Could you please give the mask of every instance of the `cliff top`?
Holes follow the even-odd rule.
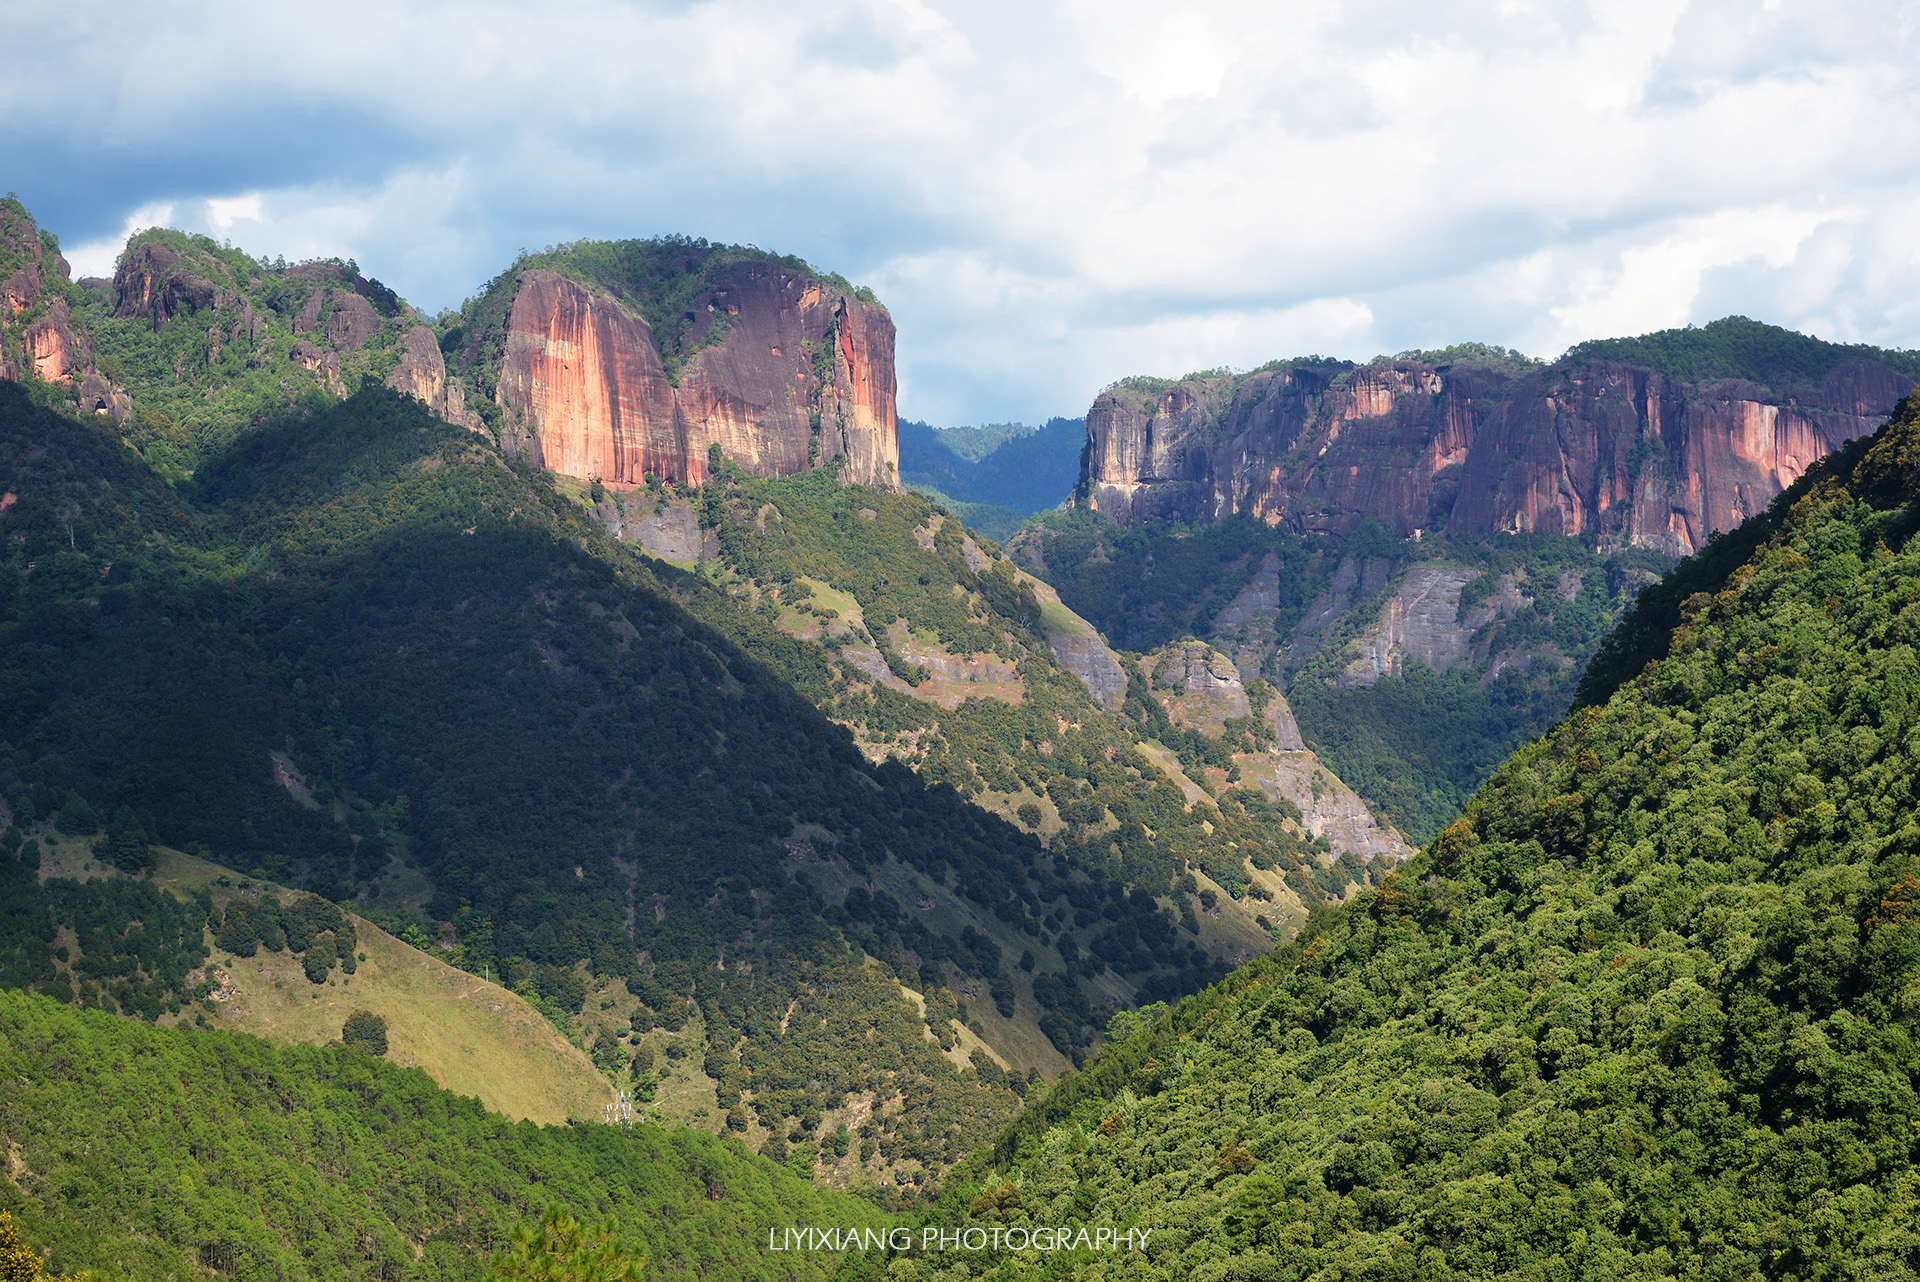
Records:
[[[669,379],[677,382],[679,370],[698,350],[725,337],[725,327],[711,328],[698,335],[689,333],[694,299],[726,269],[742,264],[764,264],[799,274],[872,307],[886,310],[870,287],[855,285],[838,273],[822,273],[798,256],[778,254],[749,245],[726,244],[680,235],[610,241],[580,240],[521,255],[461,308],[459,318],[444,331],[443,349],[460,351],[463,368],[489,365],[493,344],[503,337],[519,280],[528,270],[551,270],[616,299],[647,321]]]
[[[1183,383],[1231,391],[1248,378],[1270,373],[1312,370],[1335,378],[1368,367],[1413,362],[1435,366],[1469,366],[1516,378],[1550,365],[1568,365],[1584,361],[1606,361],[1645,367],[1681,382],[1698,384],[1732,380],[1755,384],[1775,394],[1819,384],[1849,361],[1875,361],[1911,378],[1920,379],[1920,350],[1885,349],[1867,344],[1834,343],[1741,316],[1728,316],[1701,326],[1687,326],[1633,337],[1589,340],[1575,345],[1551,363],[1502,346],[1471,342],[1377,356],[1365,364],[1317,355],[1277,359],[1245,371],[1226,367],[1190,372],[1177,379],[1147,375],[1128,376],[1106,385],[1101,394],[1132,392],[1157,395]]]
[[[1920,379],[1920,351],[1891,350],[1864,344],[1837,344],[1737,315],[1719,319],[1704,326],[1669,329],[1636,337],[1590,340],[1569,348],[1562,361],[1605,360],[1647,367],[1682,382],[1699,383],[1733,379],[1757,384],[1777,394],[1796,388],[1819,384],[1841,366],[1855,360],[1876,361],[1911,378]]]

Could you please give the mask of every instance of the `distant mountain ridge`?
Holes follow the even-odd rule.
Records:
[[[1350,532],[1369,519],[1404,538],[1423,530],[1559,534],[1685,555],[1752,514],[1840,444],[1873,431],[1920,377],[1920,354],[1834,344],[1731,316],[1699,328],[1583,344],[1547,366],[1479,345],[1355,365],[1316,358],[1275,362],[1248,373],[1211,372],[1178,380],[1133,378],[1103,391],[1088,412],[1088,452],[1077,501],[1123,522],[1208,522],[1241,512],[1305,532]]]
[[[790,257],[683,237],[571,244],[523,256],[453,315],[428,319],[349,262],[268,263],[203,236],[156,228],[132,236],[112,278],[73,282],[57,243],[16,200],[0,201],[0,377],[37,379],[69,406],[110,416],[142,453],[183,474],[272,413],[343,397],[369,378],[421,400],[439,419],[487,433],[537,467],[606,484],[700,483],[715,448],[751,475],[782,476],[835,465],[849,481],[886,487],[898,485],[893,323],[872,292]]]
[[[1000,425],[995,429],[937,429],[911,419],[900,424],[901,477],[906,484],[926,487],[965,503],[985,504],[1008,509],[1021,517],[1058,506],[1071,495],[1080,470],[1080,458],[1084,445],[1084,419],[1053,418],[1037,429],[1016,425]]]

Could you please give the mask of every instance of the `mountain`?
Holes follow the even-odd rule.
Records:
[[[579,245],[524,261],[435,328],[351,263],[269,264],[200,238],[155,231],[132,239],[112,283],[52,281],[34,306],[65,305],[76,342],[116,378],[115,405],[87,414],[66,374],[0,386],[7,703],[0,784],[22,841],[53,852],[105,825],[104,850],[174,847],[256,879],[315,893],[525,997],[608,1073],[675,1121],[734,1132],[819,1179],[909,1198],[1013,1112],[1030,1081],[1084,1058],[1113,1006],[1190,992],[1267,947],[1311,906],[1375,880],[1406,848],[1331,777],[1251,709],[1177,726],[1161,700],[1126,701],[1130,673],[1058,599],[921,497],[856,483],[858,449],[781,480],[784,421],[735,420],[734,448],[690,452],[701,487],[663,466],[635,482],[551,471],[540,406],[592,403],[537,391],[579,365],[548,358],[599,343],[598,387],[656,361],[684,426],[687,395],[744,372],[729,347],[813,317],[839,337],[801,350],[820,360],[815,413],[836,432],[879,403],[835,392],[837,376],[877,389],[891,333],[871,302],[790,260],[680,241]],[[121,913],[50,860],[42,882],[64,886],[13,932],[12,983],[128,1014],[177,1015],[198,962],[129,963],[114,943],[56,945],[60,921]],[[14,206],[18,254],[56,251]],[[564,312],[585,327],[536,350]],[[297,1038],[311,1021],[291,1017],[267,1030]]]
[[[737,1140],[648,1125],[537,1126],[487,1113],[476,1100],[436,1088],[420,1071],[396,1067],[355,1046],[281,1047],[241,1034],[155,1027],[17,992],[0,991],[0,1067],[10,1084],[0,1108],[0,1133],[10,1158],[5,1184],[7,1209],[51,1276],[81,1273],[151,1282],[188,1276],[365,1279],[477,1279],[494,1276],[487,1259],[551,1205],[564,1205],[590,1221],[610,1217],[621,1249],[649,1257],[648,1276],[724,1279],[827,1278],[838,1261],[830,1254],[767,1255],[763,1235],[771,1225],[814,1224],[883,1229],[888,1217],[860,1199],[824,1190],[746,1151]]]
[[[1316,359],[1275,363],[1244,375],[1217,370],[1179,381],[1130,379],[1104,392],[1089,415],[1088,470],[1072,513],[1045,516],[1010,542],[1014,555],[1120,646],[1142,649],[1194,634],[1233,656],[1245,679],[1261,676],[1286,692],[1305,741],[1379,814],[1420,842],[1437,835],[1507,755],[1548,728],[1568,709],[1587,663],[1638,592],[1708,536],[1758,509],[1817,458],[1876,425],[1920,370],[1915,354],[1831,344],[1735,317],[1701,328],[1584,344],[1549,366],[1475,343],[1358,366]]]
[[[1376,876],[1410,850],[1299,744],[1285,700],[1264,683],[1245,690],[1225,658],[1115,655],[1050,589],[921,495],[839,486],[826,473],[767,481],[730,471],[692,502],[662,492],[650,502],[604,492],[594,509],[615,536],[696,569],[724,588],[724,594],[687,594],[687,606],[776,666],[787,681],[845,727],[871,761],[902,764],[1032,833],[1048,858],[1039,902],[1019,904],[960,886],[992,913],[952,922],[953,937],[988,936],[1009,955],[1044,959],[1019,973],[963,960],[954,990],[970,998],[993,987],[994,1003],[977,1002],[983,1037],[1007,1061],[1050,1070],[1081,1054],[1099,1026],[1085,1002],[1131,1004],[1200,986],[1220,963],[1262,951],[1311,905]],[[1102,870],[1130,891],[1104,907],[1074,886],[1075,874]],[[1045,1036],[1032,1051],[1021,1047],[1035,1025]],[[836,868],[838,856],[827,846],[815,853]]]
[[[607,1073],[677,1122],[736,1133],[801,1172],[888,1199],[910,1198],[1013,1113],[1030,1081],[1085,1056],[1113,1005],[1189,992],[1270,945],[1289,920],[1384,874],[1376,849],[1332,846],[1370,821],[1281,801],[1318,795],[1310,768],[1222,800],[1184,774],[1261,749],[1260,725],[1167,728],[1158,747],[1115,711],[1129,678],[1088,628],[918,496],[841,483],[845,463],[784,480],[754,478],[725,456],[693,507],[671,483],[624,490],[555,476],[384,383],[368,339],[355,352],[358,387],[341,400],[320,373],[259,421],[225,420],[234,438],[217,453],[142,457],[110,414],[73,415],[69,383],[0,384],[4,560],[0,787],[24,847],[97,832],[107,859],[162,844],[336,902],[535,1003]],[[62,885],[60,907],[35,908],[13,934],[13,984],[126,1014],[175,1012],[192,999],[187,954],[148,964],[105,937],[62,942],[61,921],[146,919]],[[689,531],[692,550],[736,559],[689,573],[641,553],[645,529]],[[185,330],[183,316],[104,330],[142,361]],[[798,636],[844,590],[862,609],[859,640]],[[1004,702],[966,698],[993,672],[1017,674]],[[246,386],[221,386],[212,403],[245,407]],[[317,310],[344,303],[342,266]]]
[[[649,475],[697,485],[715,447],[755,474],[785,475],[842,457],[849,478],[884,486],[895,484],[898,462],[892,321],[871,292],[816,272],[799,259],[685,238],[579,243],[524,256],[454,315],[429,320],[349,261],[268,262],[203,237],[157,228],[131,237],[113,278],[71,282],[57,244],[16,201],[0,202],[0,273],[7,301],[0,323],[0,376],[32,374],[72,408],[109,415],[154,466],[183,475],[271,416],[341,398],[369,379],[415,397],[444,421],[486,432],[538,467],[616,485],[641,485]]]
[[[1610,646],[1620,678],[1590,683],[1583,708],[1504,766],[1447,830],[1398,875],[1342,907],[1317,913],[1294,942],[1156,1020],[1116,1024],[1121,1041],[1027,1109],[988,1158],[957,1173],[941,1203],[940,1224],[1151,1228],[1143,1270],[1189,1278],[1656,1276],[1908,1277],[1920,1270],[1920,1075],[1912,1044],[1920,970],[1920,896],[1910,798],[1914,767],[1913,585],[1920,580],[1920,406],[1909,400],[1882,431],[1830,454],[1759,514],[1647,596]],[[1028,1253],[969,1260],[1004,1277],[1094,1275],[1094,1259]]]
[[[643,484],[649,476],[699,485],[715,448],[752,475],[789,475],[840,457],[848,480],[882,487],[898,483],[893,322],[871,292],[816,272],[799,259],[671,236],[654,240],[583,242],[523,257],[466,305],[441,340],[457,368],[497,404],[502,445],[542,468],[610,483]]]
[[[1647,549],[1596,550],[1589,541],[1544,535],[1467,536],[1451,530],[1417,540],[1393,538],[1371,521],[1349,534],[1301,533],[1242,515],[1197,526],[1115,526],[1101,513],[1076,511],[1040,517],[1013,540],[1009,550],[1022,565],[1054,584],[1062,600],[1124,648],[1146,651],[1195,636],[1232,658],[1244,682],[1265,681],[1284,693],[1304,745],[1359,794],[1370,811],[1420,842],[1438,834],[1506,756],[1564,716],[1588,661],[1640,589],[1673,561]]]
[[[1129,378],[1101,393],[1088,413],[1088,454],[1080,501],[1122,523],[1162,520],[1205,522],[1240,513],[1303,531],[1350,532],[1369,519],[1402,539],[1420,530],[1595,535],[1602,547],[1637,546],[1684,556],[1756,512],[1820,458],[1877,426],[1920,377],[1920,354],[1828,343],[1732,316],[1703,328],[1587,344],[1548,366],[1477,344],[1356,366],[1317,358],[1274,362],[1246,374],[1215,372],[1178,380]]]
[[[1024,516],[1056,507],[1070,497],[1080,473],[1080,460],[1085,444],[1084,420],[1053,418],[1037,430],[1018,423],[985,427],[936,429],[910,420],[900,424],[900,468],[902,481],[961,503],[1005,509],[1016,519],[999,527],[1010,535]],[[998,538],[996,531],[966,515],[969,523]]]
[[[63,829],[192,850],[232,869],[339,900],[544,1004],[610,1070],[653,1082],[628,1035],[688,1030],[698,1069],[675,1115],[762,1141],[798,1121],[804,1141],[848,1118],[871,1129],[870,1178],[938,1169],[1018,1105],[1006,1079],[945,1055],[900,978],[919,982],[918,962],[851,952],[796,850],[831,841],[854,866],[905,884],[953,876],[984,894],[1032,894],[1034,839],[902,769],[878,769],[767,666],[675,603],[673,590],[539,475],[516,471],[491,443],[376,385],[315,413],[253,431],[172,490],[107,432],[30,405],[18,385],[0,384],[0,484],[7,494],[4,585],[5,787],[14,822],[36,841]],[[149,970],[140,990],[68,980],[51,927],[27,931],[33,986],[130,1013],[180,982]],[[1120,892],[1092,869],[1094,904]],[[791,1026],[796,1002],[814,1017]]]

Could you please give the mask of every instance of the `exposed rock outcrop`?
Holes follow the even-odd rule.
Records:
[[[1397,831],[1376,819],[1366,806],[1302,741],[1299,730],[1284,697],[1274,693],[1263,714],[1277,735],[1272,750],[1233,754],[1243,781],[1256,785],[1276,799],[1284,798],[1300,808],[1307,837],[1324,837],[1335,852],[1351,851],[1362,856],[1412,857],[1413,849]],[[1185,639],[1141,659],[1141,669],[1152,681],[1155,694],[1176,726],[1218,736],[1229,720],[1251,716],[1253,706],[1233,659],[1204,642]]]
[[[482,425],[479,415],[466,408],[465,390],[461,380],[448,375],[437,338],[431,330],[421,324],[408,329],[401,343],[400,360],[385,382],[389,388],[422,401],[435,415],[452,424],[478,430]]]
[[[73,314],[73,304],[82,298],[71,282],[69,265],[16,201],[0,201],[0,379],[36,378],[69,389],[77,408],[125,422],[132,411],[127,393],[107,380],[97,369],[91,336]]]
[[[382,320],[370,302],[358,294],[340,290],[329,290],[332,305],[327,324],[327,337],[334,347],[348,354],[355,352],[370,337],[379,330]]]
[[[1481,572],[1437,563],[1420,563],[1409,568],[1395,592],[1382,606],[1379,615],[1352,644],[1354,656],[1335,681],[1343,689],[1366,688],[1383,676],[1400,673],[1409,658],[1441,673],[1463,664],[1479,665],[1489,659],[1487,639],[1476,639],[1481,629],[1494,619],[1508,617],[1532,602],[1512,574],[1503,574],[1487,598],[1463,610],[1460,605],[1462,592]],[[1579,580],[1575,575],[1574,590],[1577,594]]]
[[[780,263],[748,260],[715,270],[687,309],[678,341],[693,352],[671,381],[652,328],[639,312],[552,269],[523,271],[514,294],[495,398],[506,412],[502,439],[540,465],[565,474],[624,484],[641,484],[650,473],[681,485],[703,482],[712,445],[750,475],[783,477],[842,456],[848,481],[885,486],[897,483],[898,451],[892,321],[884,310]]]
[[[1784,394],[1746,383],[1689,384],[1644,367],[1582,357],[1532,369],[1513,361],[1385,361],[1357,368],[1307,363],[1159,385],[1121,384],[1098,397],[1088,416],[1089,456],[1080,501],[1125,522],[1166,519],[1206,522],[1241,512],[1308,531],[1350,532],[1368,518],[1403,537],[1445,523],[1454,529],[1598,536],[1604,546],[1635,545],[1683,555],[1757,511],[1819,458],[1876,427],[1914,384],[1904,375],[1871,359],[1853,359]]]
[[[1286,798],[1301,810],[1305,829],[1311,836],[1324,838],[1335,853],[1349,851],[1366,858],[1381,854],[1396,859],[1410,859],[1416,850],[1397,831],[1379,822],[1356,795],[1312,751],[1294,750],[1236,756],[1244,781],[1254,784],[1275,799]]]
[[[651,503],[642,505],[637,512],[621,513],[609,503],[603,506],[603,518],[616,538],[638,543],[652,553],[671,560],[700,561],[705,554],[703,535],[691,503],[681,499],[659,502],[657,513]]]
[[[1253,709],[1234,663],[1225,655],[1200,641],[1181,641],[1141,661],[1142,672],[1152,678],[1156,686],[1167,686],[1177,693],[1166,700],[1172,721],[1182,728],[1190,727],[1218,734],[1227,720],[1248,717]]]
[[[1032,589],[1041,606],[1041,627],[1057,660],[1065,670],[1081,680],[1096,699],[1109,708],[1117,707],[1124,699],[1128,682],[1127,675],[1097,629],[1065,607],[1053,586],[1022,572],[1018,581]]]
[[[115,315],[122,318],[149,317],[155,328],[178,315],[213,308],[218,300],[218,287],[183,263],[179,253],[157,240],[135,242],[122,257],[114,277]]]

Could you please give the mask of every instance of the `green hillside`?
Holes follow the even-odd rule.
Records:
[[[836,1259],[831,1254],[767,1256],[762,1235],[774,1225],[881,1226],[886,1219],[867,1202],[824,1191],[727,1141],[684,1129],[517,1124],[354,1047],[280,1047],[243,1035],[157,1028],[15,992],[0,991],[0,1138],[12,1161],[0,1200],[53,1274],[86,1271],[135,1282],[207,1275],[287,1279],[477,1279],[491,1276],[485,1258],[508,1244],[512,1230],[557,1204],[594,1219],[611,1215],[623,1246],[647,1252],[651,1278],[792,1279],[829,1276]]]
[[[512,470],[487,443],[382,390],[254,434],[202,471],[188,505],[97,429],[32,407],[17,387],[0,387],[0,457],[10,466],[0,674],[11,693],[0,713],[10,806],[43,825],[78,798],[98,821],[330,899],[360,899],[378,919],[546,1004],[608,1070],[632,1071],[643,1087],[668,1076],[637,1057],[651,1030],[692,1031],[686,1120],[764,1140],[775,1127],[808,1149],[845,1119],[872,1132],[855,1154],[910,1181],[962,1154],[1018,1106],[1005,1081],[945,1055],[898,983],[900,958],[850,952],[814,879],[786,845],[798,832],[819,834],[856,867],[898,866],[902,875],[1031,894],[1032,837],[907,773],[871,769],[849,740],[767,668],[674,604],[667,586],[541,479]],[[94,1000],[129,1012],[146,999],[102,989]],[[786,1015],[800,1001],[816,1003],[817,1021],[791,1026]],[[279,777],[278,753],[308,782],[298,789]]]
[[[1054,508],[1070,496],[1079,478],[1080,459],[1086,443],[1085,419],[1053,418],[1037,429],[1023,424],[996,424],[980,427],[936,428],[908,419],[899,423],[900,476],[905,485],[939,493],[969,525],[999,540],[1009,536],[1030,513]]]
[[[1909,401],[1885,430],[1824,463],[1783,497],[1745,561],[1697,579],[1650,665],[1510,760],[1415,864],[1343,909],[1320,912],[1289,947],[1242,970],[1052,1089],[946,1194],[945,1220],[1152,1227],[1147,1255],[1127,1276],[1179,1278],[1913,1277],[1920,1272],[1920,1068],[1913,1040],[1920,1003],[1920,829],[1913,821],[1920,678],[1913,645],[1920,612],[1920,406]],[[1068,1274],[1060,1256],[1007,1258],[993,1277]]]
[[[493,976],[541,1007],[608,1073],[668,1117],[741,1135],[822,1179],[908,1197],[1011,1117],[1035,1068],[1054,1073],[1085,1053],[1112,1005],[1179,996],[1224,973],[1215,946],[1244,957],[1272,942],[1251,899],[1221,918],[1189,867],[1241,894],[1250,866],[1274,870],[1292,904],[1335,898],[1372,874],[1308,843],[1281,811],[1186,798],[1140,741],[1147,730],[1203,755],[1229,752],[1105,710],[1043,647],[1037,600],[1006,561],[970,566],[967,540],[921,497],[838,487],[826,473],[786,483],[728,480],[703,499],[738,569],[711,581],[639,556],[607,534],[588,495],[512,466],[486,441],[378,388],[257,428],[171,489],[101,427],[45,411],[13,386],[0,388],[0,458],[11,494],[1,546],[1,790],[35,843],[58,828],[137,868],[149,844],[193,850],[238,872],[340,901],[469,972]],[[77,973],[54,906],[19,903],[10,981],[106,1009],[158,1017],[189,1001],[191,969],[102,936],[98,977]],[[1018,679],[1004,700],[931,677],[905,695],[843,664],[848,650],[795,635],[840,590],[870,640],[906,672],[964,651],[992,657]],[[799,613],[804,583],[818,584],[812,615]]]
[[[1059,590],[1062,600],[1123,648],[1148,650],[1187,635],[1210,639],[1284,689],[1306,742],[1382,817],[1420,841],[1436,835],[1507,756],[1565,715],[1587,662],[1640,588],[1672,561],[1638,548],[1600,554],[1579,540],[1551,536],[1429,537],[1415,543],[1389,538],[1370,523],[1350,536],[1304,535],[1243,515],[1196,528],[1116,527],[1094,512],[1051,513],[1022,532],[1012,545],[1019,559]],[[1411,573],[1437,567],[1467,580],[1458,607],[1471,661],[1440,674],[1415,661],[1364,686],[1341,679],[1358,643]],[[1250,636],[1233,606],[1264,572],[1271,574],[1271,629]],[[1497,597],[1491,616],[1477,626],[1464,622],[1471,611]]]
[[[1819,384],[1836,369],[1850,360],[1872,360],[1914,378],[1920,378],[1920,352],[1883,349],[1866,344],[1841,344],[1829,342],[1740,316],[1728,316],[1704,325],[1660,331],[1636,337],[1590,340],[1570,348],[1565,359],[1612,360],[1649,367],[1680,381],[1695,382],[1740,378],[1779,393]]]
[[[721,557],[709,564],[732,609],[688,600],[746,648],[776,664],[792,686],[853,732],[870,758],[907,764],[922,778],[1005,815],[1045,843],[1035,895],[961,883],[963,892],[1021,935],[1005,939],[1010,958],[1036,943],[1059,954],[1066,977],[1107,982],[1105,996],[1144,1001],[1179,998],[1224,971],[1191,928],[1195,871],[1239,892],[1251,867],[1277,869],[1298,885],[1296,904],[1333,900],[1372,874],[1359,859],[1341,865],[1270,807],[1250,812],[1221,797],[1237,754],[1256,754],[1272,744],[1273,728],[1252,713],[1230,725],[1178,733],[1144,691],[1107,708],[1053,654],[1034,582],[990,544],[983,546],[924,496],[844,486],[820,472],[778,482],[733,476],[702,494],[703,520],[717,531]],[[1081,989],[1034,986],[1034,1005],[1059,1017],[1053,1043],[1064,1053],[1077,1053],[1105,1020],[1085,1008]],[[960,968],[991,984],[996,967]],[[1016,1005],[1025,1005],[1028,984],[1017,980]]]

